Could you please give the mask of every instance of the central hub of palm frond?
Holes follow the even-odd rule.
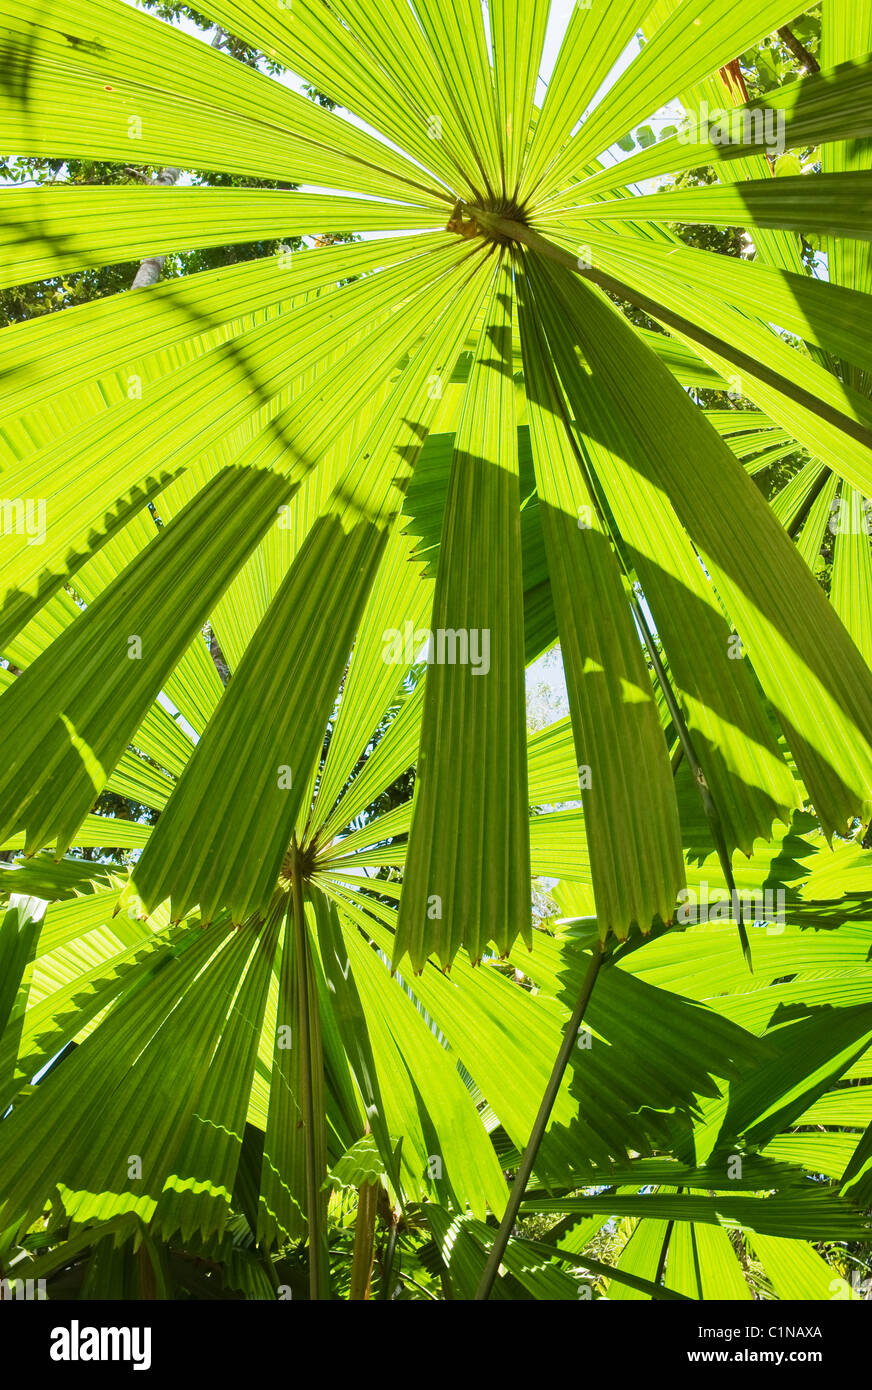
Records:
[[[515,229],[527,227],[526,210],[513,199],[488,199],[479,204],[469,204],[457,200],[446,228],[468,238],[480,236],[501,245],[515,244],[518,240]]]
[[[314,872],[317,853],[317,844],[313,841],[299,845],[294,842],[289,846],[284,856],[279,876],[279,886],[286,891],[290,890],[296,875],[303,881],[311,878]]]

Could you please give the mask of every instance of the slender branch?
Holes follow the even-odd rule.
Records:
[[[574,1010],[567,1024],[562,1043],[516,1176],[510,1191],[504,1216],[497,1232],[480,1282],[475,1295],[475,1301],[486,1301],[489,1297],[512,1232],[556,1098],[584,1016],[603,958],[603,950],[601,945],[594,947],[590,964],[585,974]]]
[[[659,1285],[664,1279],[668,1251],[674,1228],[674,1220],[668,1220],[666,1227],[656,1270],[653,1282]],[[677,1186],[675,1195],[680,1195],[683,1189]],[[694,1252],[696,1248],[696,1242],[694,1241]]]
[[[207,634],[209,652],[222,683],[226,688],[230,675],[229,668],[210,622]]]
[[[664,1275],[669,1245],[674,1226],[674,1221],[670,1220],[667,1224],[663,1240],[656,1270],[653,1282],[660,1285]]]
[[[307,1210],[309,1246],[309,1288],[311,1301],[320,1301],[322,1289],[322,1236],[320,1214],[320,1188],[315,1137],[315,1129],[318,1118],[315,1113],[312,1066],[313,1056],[309,1010],[311,996],[309,976],[309,943],[303,896],[302,868],[299,848],[295,843],[292,850],[292,893],[294,936],[294,955],[297,967],[298,997],[298,1030],[302,1055],[301,1074],[301,1106],[305,1137]]]
[[[808,74],[814,74],[820,71],[819,64],[788,26],[782,26],[777,31],[779,36],[797,60],[805,69]]]
[[[738,57],[720,69],[720,76],[727,86],[735,88],[742,104],[746,105],[750,104],[750,97]]]

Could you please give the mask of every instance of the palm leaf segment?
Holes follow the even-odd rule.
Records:
[[[592,893],[601,938],[670,917],[686,875],[669,751],[630,599],[641,592],[728,849],[749,850],[808,795],[828,835],[872,807],[872,690],[868,665],[718,426],[695,408],[681,384],[740,373],[763,429],[784,428],[860,498],[872,490],[864,258],[846,256],[838,285],[823,286],[798,274],[795,230],[862,239],[866,176],[835,160],[825,178],[772,182],[761,153],[707,146],[725,169],[722,186],[692,194],[633,196],[598,156],[677,91],[690,92],[793,13],[787,6],[623,3],[574,11],[542,103],[536,85],[549,5],[491,3],[486,34],[478,3],[294,3],[293,12],[246,0],[211,5],[214,19],[328,93],[375,134],[112,0],[58,5],[1,4],[13,79],[3,134],[19,152],[125,159],[133,128],[152,162],[282,178],[316,191],[277,193],[185,188],[17,190],[5,199],[6,283],[184,246],[331,230],[373,233],[366,241],[226,269],[87,307],[9,332],[1,350],[11,408],[3,440],[8,494],[46,500],[45,544],[4,535],[2,651],[22,675],[3,677],[2,841],[30,852],[112,842],[142,851],[116,917],[117,882],[60,903],[49,976],[7,1058],[13,1091],[25,1080],[44,1024],[53,1056],[73,1025],[58,1011],[86,991],[92,1020],[118,998],[126,1001],[78,1052],[70,1115],[103,1067],[117,1068],[110,1133],[136,1093],[163,1168],[150,1174],[139,1214],[183,1230],[228,1203],[246,1113],[265,1127],[258,1233],[299,1230],[306,1156],[283,1107],[303,1082],[275,1039],[311,1013],[300,991],[300,950],[311,955],[307,989],[338,998],[344,1031],[309,1040],[326,1062],[333,1128],[321,1145],[358,1134],[362,1103],[386,1154],[394,1154],[377,1077],[391,1075],[400,1099],[403,1181],[419,1191],[428,1165],[427,1127],[415,1120],[406,1058],[429,1054],[435,1078],[424,1105],[467,1144],[473,1210],[501,1206],[500,1172],[464,1086],[417,1015],[378,1030],[378,1008],[391,984],[355,923],[393,960],[451,962],[462,945],[473,961],[530,933],[529,875],[564,855]],[[536,825],[524,722],[523,665],[559,637],[570,677],[569,765],[583,771],[574,840]],[[797,139],[848,142],[869,135],[870,59],[833,44],[831,69],[777,98]],[[422,692],[414,638],[386,661],[386,636],[431,631],[488,635],[490,664],[432,665]],[[760,265],[737,265],[681,247],[669,224],[694,220],[759,227]],[[111,1216],[118,1155],[107,1146],[100,1175],[71,1156],[64,1198],[70,1212]],[[96,825],[87,812],[105,787],[161,810],[157,827]],[[148,1063],[169,1045],[190,1058],[191,1091],[161,1110],[165,1072]],[[203,1145],[182,1182],[168,1135],[199,1116]],[[363,814],[414,763],[416,795],[378,819]],[[649,41],[577,126],[644,20]],[[199,634],[208,618],[234,674],[224,691]],[[758,314],[764,282],[783,323],[811,346],[793,349]],[[614,305],[614,296],[637,305],[674,336],[636,330]],[[85,976],[62,952],[86,933],[96,954]],[[51,1163],[32,1171],[16,1197],[40,1204]],[[310,935],[292,933],[294,887],[304,895]],[[403,863],[403,888],[365,873]],[[230,1092],[219,1054],[250,1080]],[[680,152],[662,146],[662,169],[680,167]]]

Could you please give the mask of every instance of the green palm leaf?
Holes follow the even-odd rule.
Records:
[[[500,1295],[576,1297],[582,1270],[628,1297],[745,1298],[748,1249],[780,1297],[821,1296],[826,1268],[807,1243],[868,1238],[869,854],[860,841],[872,811],[872,686],[864,496],[870,491],[869,4],[855,24],[824,0],[824,71],[773,96],[791,141],[822,142],[822,173],[774,178],[758,144],[689,150],[675,138],[614,167],[611,145],[674,98],[745,108],[722,69],[794,15],[780,0],[613,4],[574,11],[543,96],[538,82],[551,6],[469,0],[294,0],[293,12],[259,0],[214,0],[209,17],[339,104],[335,111],[117,0],[0,3],[10,88],[0,133],[17,155],[124,162],[199,171],[282,187],[18,187],[1,200],[2,286],[194,249],[351,232],[367,239],[259,258],[47,316],[3,334],[0,742],[0,846],[32,856],[3,867],[0,1010],[0,1256],[56,1203],[50,1226],[93,1291],[127,1279],[128,1242],[141,1239],[160,1288],[171,1287],[173,1241],[217,1242],[237,1289],[273,1288],[278,1253],[308,1239],[312,1297],[328,1293],[328,1172],[369,1132],[386,1194],[426,1230],[413,1269],[470,1295],[504,1258]],[[751,893],[776,884],[790,905],[783,933],[744,920],[758,971],[749,984],[729,923],[670,930],[682,886]],[[513,1195],[531,1181],[524,1215],[562,1216],[544,1240],[495,1236],[488,1214],[499,1217],[574,1009],[598,970],[584,1019],[593,1046],[574,1048]],[[560,639],[570,715],[527,739],[524,666]],[[683,246],[672,224],[758,229],[756,263]],[[556,877],[569,925],[532,928],[530,873]],[[634,182],[706,162],[721,181],[679,191],[630,192]],[[830,284],[806,274],[797,232],[827,237]],[[737,374],[754,410],[699,409],[696,392],[727,389]],[[829,591],[813,576],[837,500],[850,524],[834,543]],[[614,1260],[587,1249],[611,1217],[624,1233]],[[136,820],[97,814],[104,792],[137,803]],[[785,458],[791,471],[770,506],[760,488]],[[748,1163],[739,1187],[722,1176],[730,1153]],[[117,846],[126,862],[87,863],[82,855]],[[44,503],[42,538],[27,519]]]

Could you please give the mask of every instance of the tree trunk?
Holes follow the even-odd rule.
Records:
[[[131,286],[132,289],[150,286],[158,281],[167,256],[163,254],[145,258],[141,262]],[[164,168],[152,182],[154,186],[171,186],[175,184],[183,171],[177,168]]]
[[[143,259],[131,285],[132,289],[151,286],[159,280],[166,258],[165,254],[148,257]],[[151,183],[155,186],[172,186],[178,181],[182,171],[178,168],[169,167],[163,169]],[[218,27],[210,45],[215,48],[220,48],[226,36],[225,31]]]

